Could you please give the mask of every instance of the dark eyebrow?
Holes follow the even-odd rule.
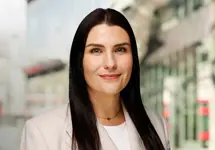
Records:
[[[89,46],[98,47],[106,47],[104,45],[100,44],[91,43],[87,45],[85,46],[87,47],[91,47]],[[126,42],[122,43],[121,43],[114,45],[114,47],[118,47],[127,45],[130,46],[130,44]]]
[[[103,45],[99,44],[89,43],[91,44],[86,45],[86,47],[91,47],[89,46],[98,47],[105,47]]]
[[[124,42],[125,43],[121,43],[114,45],[114,47],[127,46],[125,45],[130,46],[130,43]]]

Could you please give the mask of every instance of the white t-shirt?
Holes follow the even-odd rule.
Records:
[[[128,134],[127,127],[126,128],[126,124],[125,122],[121,124],[116,126],[104,126],[104,127],[112,140],[116,146],[118,150],[131,150],[130,145]]]

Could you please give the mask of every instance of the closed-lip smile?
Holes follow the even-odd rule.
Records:
[[[113,80],[118,78],[121,74],[100,74],[99,76],[104,79]]]

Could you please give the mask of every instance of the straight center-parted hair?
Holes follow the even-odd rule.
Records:
[[[72,125],[73,130],[72,145],[71,149],[86,150],[101,150],[101,144],[99,135],[97,127],[97,119],[88,93],[86,81],[85,82],[83,71],[83,57],[87,38],[89,33],[91,29],[97,25],[102,24],[106,24],[110,26],[118,26],[124,29],[128,34],[130,38],[131,47],[132,51],[133,65],[131,77],[127,85],[120,93],[124,105],[130,116],[147,150],[164,150],[162,143],[147,115],[142,102],[140,91],[140,73],[139,64],[136,41],[133,31],[128,21],[122,14],[115,10],[111,9],[106,9],[98,8],[90,13],[83,19],[78,28],[75,34],[72,45],[70,55],[69,80],[69,96]]]

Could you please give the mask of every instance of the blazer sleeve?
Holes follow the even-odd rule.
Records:
[[[169,137],[169,134],[166,121],[165,120],[162,116],[154,111],[153,111],[149,108],[145,107],[146,112],[148,115],[151,122],[155,128],[163,143],[165,148],[165,150],[172,150]]]
[[[40,130],[38,129],[33,121],[34,120],[30,120],[28,121],[27,121],[23,129],[22,133],[20,146],[20,150],[48,150],[48,147],[46,143],[45,144],[45,140]]]

